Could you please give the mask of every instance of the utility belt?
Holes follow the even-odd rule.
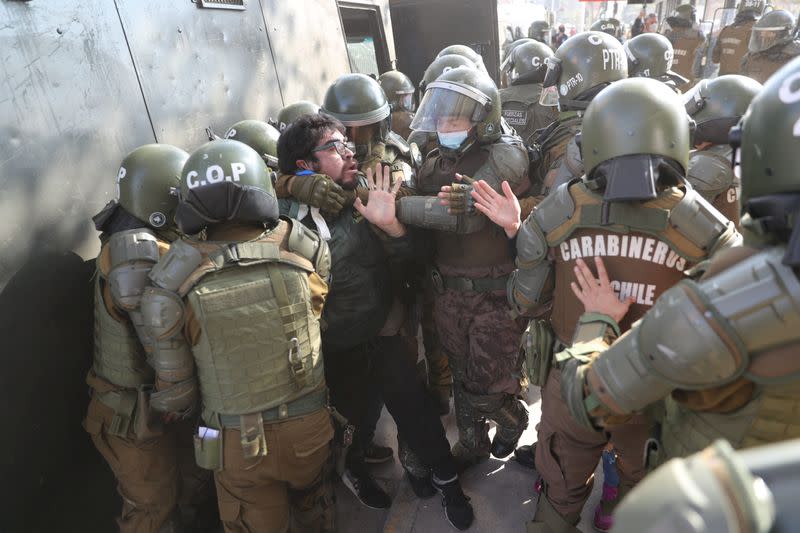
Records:
[[[135,389],[120,387],[90,371],[86,379],[87,384],[92,388],[92,396],[114,412],[111,422],[105,429],[107,433],[122,438],[133,438],[138,441],[148,440],[162,435],[164,430],[160,414],[150,410],[150,395],[153,390],[153,385],[140,385]]]
[[[508,275],[496,278],[476,278],[452,276],[443,276],[439,270],[434,268],[431,271],[430,275],[433,287],[437,293],[443,294],[445,290],[451,290],[467,292],[490,292],[502,290],[505,291],[509,277]]]
[[[240,441],[244,458],[248,459],[267,456],[269,452],[267,445],[264,424],[279,422],[307,415],[325,407],[328,402],[328,392],[325,386],[293,401],[260,412],[237,415],[226,415],[203,409],[203,419],[208,427],[200,427],[194,436],[195,458],[199,467],[211,470],[222,470],[224,466],[223,461],[223,435],[225,429],[238,429],[240,433]]]

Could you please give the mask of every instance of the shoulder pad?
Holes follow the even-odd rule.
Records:
[[[719,155],[708,151],[694,151],[690,156],[686,179],[704,198],[710,202],[719,194],[730,188],[734,181],[734,174],[731,168],[730,162]]]
[[[401,155],[407,156],[410,150],[409,144],[400,135],[393,131],[389,131],[389,132],[385,140],[385,143],[394,147],[398,150]]]
[[[517,254],[517,267],[524,268],[534,266],[543,260],[546,256],[548,249],[548,244],[544,234],[535,216],[532,213],[522,224],[519,230],[516,242]]]
[[[800,41],[794,40],[791,42],[786,44],[782,49],[782,53],[787,55],[793,57],[800,54]]]
[[[529,166],[528,154],[518,137],[507,137],[507,142],[497,142],[484,147],[489,153],[489,157],[486,163],[479,168],[472,177],[477,180],[483,179],[498,190],[501,182],[505,180],[518,194],[521,186],[527,183],[527,174]]]
[[[295,220],[290,220],[289,223],[291,227],[287,243],[288,251],[296,254],[306,259],[313,264],[316,272],[326,280],[330,272],[330,253],[326,242],[315,232],[308,228],[300,222]]]
[[[181,239],[172,243],[169,250],[150,271],[149,279],[157,286],[170,291],[176,291],[202,263],[204,258],[202,253],[185,240]]]
[[[154,233],[149,229],[139,228],[137,229],[129,230],[116,233],[111,236],[108,242],[110,262],[112,268],[124,263],[136,261],[146,261],[154,263],[158,261],[160,256],[158,246],[158,240]]]
[[[720,236],[724,234],[732,223],[710,204],[696,191],[692,189],[687,189],[686,194],[671,210],[669,216],[669,222],[676,230],[693,244],[698,247],[709,252],[713,249]]]
[[[539,226],[546,235],[556,228],[567,222],[573,215],[575,211],[575,203],[568,189],[572,183],[564,183],[552,192],[539,204],[535,208],[531,216],[534,216]]]

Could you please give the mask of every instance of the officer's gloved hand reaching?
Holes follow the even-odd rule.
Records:
[[[457,181],[448,186],[443,186],[438,194],[442,205],[448,206],[448,213],[454,215],[459,215],[466,214],[471,215],[476,213],[475,203],[471,194],[474,188],[475,180],[468,176],[456,173],[455,176]]]
[[[323,174],[294,175],[291,187],[291,193],[297,200],[310,206],[319,208],[324,214],[337,215],[346,203],[345,191],[329,177]]]

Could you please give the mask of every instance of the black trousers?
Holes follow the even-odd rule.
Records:
[[[396,424],[399,433],[412,451],[442,479],[449,479],[456,475],[456,468],[444,430],[436,408],[417,374],[416,365],[407,355],[403,340],[400,336],[378,337],[345,351],[326,351],[323,344],[326,381],[330,391],[331,404],[356,427],[351,451],[348,455],[348,468],[362,468],[364,447],[371,438],[370,407],[375,405],[375,392],[379,393]]]

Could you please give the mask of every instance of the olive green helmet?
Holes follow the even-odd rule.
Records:
[[[544,60],[555,55],[549,46],[534,40],[529,41],[513,49],[503,66],[504,70],[508,71],[513,84],[522,84],[541,83],[544,79],[547,68]]]
[[[626,78],[628,73],[626,59],[623,46],[619,41],[606,33],[589,31],[578,34],[566,40],[546,62],[548,67],[543,84],[545,88],[540,99],[541,104],[547,106],[559,105],[560,109],[583,109],[594,94],[610,83]]]
[[[174,218],[178,200],[170,189],[179,187],[181,170],[190,155],[182,149],[166,144],[148,144],[139,147],[127,154],[121,164],[116,178],[117,186],[117,197],[119,205],[137,219],[154,229],[165,229],[174,225]]]
[[[740,75],[724,75],[716,78],[703,80],[683,97],[687,114],[696,122],[693,144],[708,142],[716,144],[727,144],[729,139],[729,132],[739,121],[746,111],[752,100],[762,89],[761,83],[748,77]]]
[[[590,31],[604,32],[618,39],[621,37],[621,25],[620,21],[614,18],[608,18],[606,19],[601,19],[597,21],[590,27]]]
[[[414,105],[413,96],[415,91],[415,87],[409,77],[400,71],[392,70],[379,75],[378,82],[383,90],[389,102],[392,111],[401,110],[412,112],[414,111]]]
[[[731,133],[731,143],[741,149],[742,204],[747,211],[747,202],[755,198],[772,195],[789,193],[800,194],[800,132],[797,125],[800,120],[800,58],[795,58],[770,77],[759,94],[754,97],[740,123]]]
[[[281,132],[299,117],[308,114],[317,114],[321,108],[316,104],[308,101],[302,100],[286,106],[279,112],[278,117],[276,121],[270,121],[271,125],[276,128]]]
[[[277,168],[277,143],[280,132],[268,123],[256,120],[243,120],[230,127],[224,137],[228,139],[236,140],[245,144],[256,150],[268,166],[272,168]]]
[[[696,22],[696,8],[690,4],[683,4],[676,7],[671,15],[666,19],[668,24],[672,27],[686,27],[690,26]]]
[[[606,177],[605,197],[610,201],[621,200],[644,199],[655,196],[655,180],[665,172],[670,171],[672,175],[684,176],[688,165],[690,133],[690,119],[686,114],[679,96],[664,84],[649,78],[631,78],[613,84],[599,93],[588,106],[582,124],[580,143],[586,175],[593,179],[599,178],[598,172]],[[681,170],[667,168],[661,163],[655,166],[653,158],[664,159],[679,166]]]
[[[420,96],[420,101],[428,85],[434,81],[443,73],[456,68],[462,67],[470,69],[476,69],[475,64],[464,56],[456,55],[445,55],[436,58],[426,69],[419,84]]]
[[[628,77],[649,77],[663,82],[684,83],[690,81],[671,70],[674,56],[674,49],[668,38],[660,34],[647,32],[636,36],[625,42],[624,47],[628,61]]]
[[[529,27],[528,32],[528,37],[536,40],[543,43],[548,44],[550,40],[550,25],[545,21],[533,21]]]
[[[505,54],[503,62],[503,65],[501,65],[501,71],[505,63],[509,58],[515,49],[523,44],[531,42],[537,42],[536,40],[529,38],[523,38],[514,41],[509,44],[504,50]]]
[[[769,12],[761,17],[754,25],[751,31],[751,37],[749,43],[748,48],[751,53],[756,53],[765,51],[776,46],[786,44],[792,41],[794,37],[794,30],[795,20],[791,13],[783,10],[775,10]]]
[[[346,126],[362,126],[377,123],[388,118],[390,114],[390,107],[385,94],[376,80],[364,74],[354,73],[341,76],[327,89],[322,106],[322,111],[340,121]]]
[[[279,212],[269,170],[260,155],[253,149],[241,142],[228,139],[209,141],[194,151],[183,166],[180,181],[180,200],[176,214],[176,222],[184,233],[195,234],[207,226],[233,221],[270,223],[278,219]]]
[[[738,6],[738,13],[751,12],[756,16],[760,16],[763,12],[766,4],[764,0],[741,0]]]
[[[475,141],[482,143],[494,142],[501,136],[501,100],[497,87],[488,75],[475,69],[465,68],[456,68],[444,73],[435,81],[429,84],[419,108],[411,125],[411,129],[437,133],[437,125],[441,119],[449,118],[458,119],[467,119],[470,125],[470,137],[455,151],[463,151]]]
[[[475,67],[484,72],[486,71],[482,56],[468,46],[459,44],[447,46],[437,54],[437,58],[448,55],[458,55],[469,59]]]

